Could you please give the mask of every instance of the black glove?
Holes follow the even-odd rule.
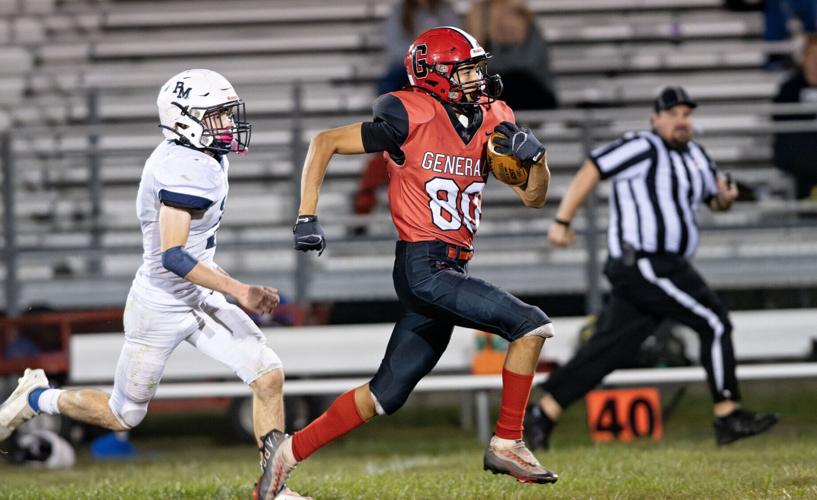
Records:
[[[536,163],[541,160],[546,151],[546,149],[534,135],[529,128],[519,128],[516,124],[506,121],[504,121],[495,127],[494,131],[507,136],[507,139],[496,137],[494,140],[495,150],[501,154],[512,154],[525,165],[530,165]]]
[[[296,223],[293,229],[294,237],[294,249],[305,252],[314,250],[318,251],[319,257],[326,247],[325,233],[318,221],[318,217],[314,215],[302,215],[297,218]]]

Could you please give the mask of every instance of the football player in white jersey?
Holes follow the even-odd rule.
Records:
[[[245,284],[231,277],[214,262],[216,235],[228,196],[228,152],[246,153],[252,129],[245,116],[244,105],[231,85],[222,75],[206,69],[192,69],[175,75],[162,86],[157,101],[161,127],[165,137],[146,161],[137,196],[137,212],[143,236],[143,262],[133,281],[124,312],[125,341],[116,370],[112,395],[96,389],[63,390],[50,388],[43,369],[26,370],[15,391],[0,407],[0,442],[18,426],[39,413],[59,414],[116,431],[125,431],[138,425],[145,417],[150,400],[154,396],[171,352],[185,340],[207,355],[229,366],[253,391],[253,423],[260,450],[265,440],[285,431],[282,389],[284,378],[281,360],[265,343],[265,337],[241,308],[226,301],[224,294],[232,295],[245,309],[266,314],[280,303],[275,288]],[[266,498],[303,498],[285,487],[275,492],[263,492]],[[267,466],[262,452],[262,467]]]

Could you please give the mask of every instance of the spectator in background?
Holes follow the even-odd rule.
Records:
[[[774,161],[776,166],[794,177],[796,185],[796,194],[798,198],[811,198],[817,200],[817,132],[813,131],[787,133],[776,133],[774,139]],[[807,39],[803,52],[800,68],[782,84],[774,99],[774,103],[808,103],[817,104],[817,35],[811,35]],[[777,121],[802,120],[817,120],[817,114],[813,113],[776,115],[773,118]]]
[[[524,0],[479,0],[472,7],[466,18],[466,31],[470,31],[493,57],[489,63],[492,72],[501,74],[505,90],[500,97],[514,110],[536,109],[553,109],[557,107],[557,99],[550,65],[549,50],[543,35],[535,23],[535,18]]]
[[[770,42],[780,42],[789,39],[788,21],[794,14],[800,21],[804,32],[809,35],[817,34],[817,0],[765,0],[765,13],[764,17],[765,41]],[[788,57],[783,54],[770,54],[766,66],[769,70],[783,69],[788,64]]]
[[[408,80],[404,63],[407,48],[420,33],[437,26],[460,26],[460,18],[446,0],[401,0],[395,4],[384,25],[385,38],[385,53],[387,65],[386,73],[377,81],[377,94],[380,95],[401,89],[408,84]],[[385,159],[378,153],[369,156],[359,179],[358,187],[352,198],[353,211],[354,215],[368,215],[376,208],[377,191],[387,185],[388,179]],[[350,229],[350,236],[365,236],[368,232],[367,226],[355,224]]]
[[[401,0],[395,4],[384,25],[385,52],[387,69],[385,74],[379,80],[377,86],[378,95],[401,89],[408,84],[404,63],[407,48],[419,34],[431,28],[439,26],[460,26],[460,18],[446,0]]]
[[[374,210],[377,204],[377,194],[380,189],[384,188],[388,183],[387,161],[383,155],[378,153],[374,153],[369,156],[362,172],[358,180],[358,186],[353,196],[353,214],[360,216],[371,214]],[[368,227],[364,224],[354,224],[350,229],[350,236],[364,236],[368,234]]]

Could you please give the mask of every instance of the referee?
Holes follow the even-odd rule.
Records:
[[[774,414],[757,414],[741,409],[728,311],[688,260],[696,251],[699,235],[696,211],[704,203],[713,211],[728,210],[737,196],[736,186],[720,174],[703,147],[692,140],[692,113],[696,105],[682,87],[667,87],[655,98],[651,130],[626,134],[612,143],[594,150],[573,179],[559,207],[555,221],[549,229],[548,238],[554,245],[565,247],[574,243],[575,233],[570,227],[575,213],[601,179],[612,182],[609,201],[608,258],[604,271],[612,286],[610,299],[602,312],[595,333],[567,364],[554,371],[543,385],[545,396],[528,409],[525,421],[525,436],[531,449],[548,447],[549,436],[563,409],[590,391],[610,372],[633,361],[641,343],[654,332],[661,321],[667,318],[691,327],[700,337],[700,355],[714,403],[714,429],[717,444],[725,444],[766,431],[778,421]]]

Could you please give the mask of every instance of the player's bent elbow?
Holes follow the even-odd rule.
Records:
[[[340,137],[336,129],[330,129],[319,132],[312,140],[313,146],[320,151],[325,151],[334,154],[338,152],[340,145]]]
[[[362,144],[361,127],[361,123],[355,123],[322,131],[315,136],[312,141],[312,146],[318,151],[333,154],[357,154],[366,152]]]
[[[319,132],[312,138],[312,142],[313,146],[320,148],[324,148],[328,147],[331,143],[331,130],[324,130]]]
[[[523,202],[527,207],[531,208],[540,209],[544,207],[546,202],[546,195],[540,195],[542,196],[528,197],[524,197]]]
[[[543,198],[538,198],[533,201],[528,203],[527,206],[531,208],[540,209],[544,207],[546,202],[546,197],[541,197]]]

